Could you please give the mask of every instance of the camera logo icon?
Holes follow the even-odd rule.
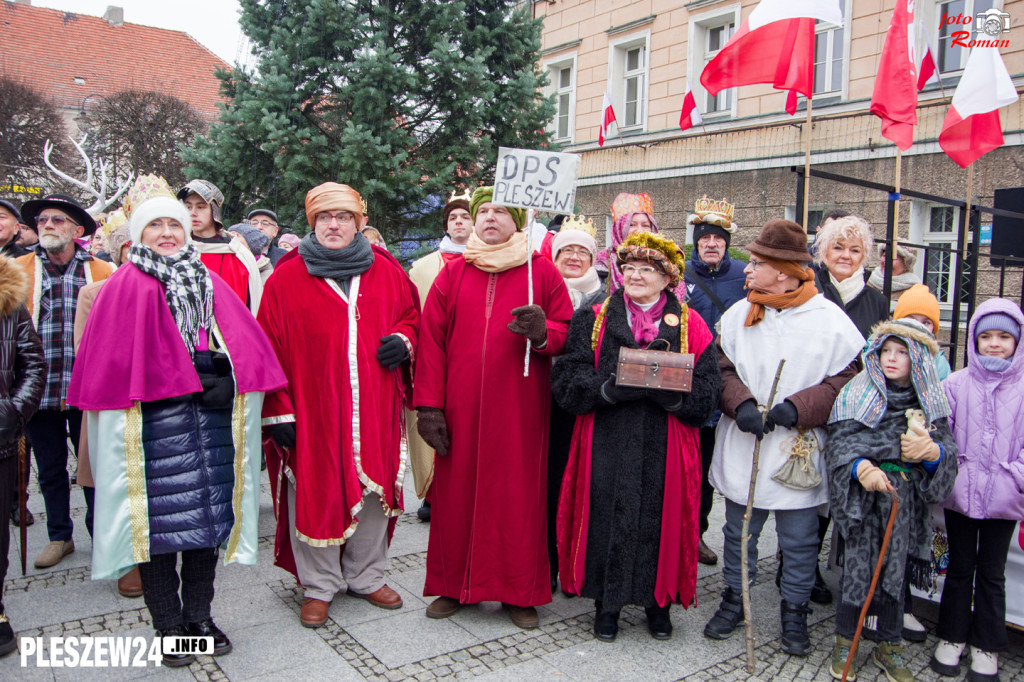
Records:
[[[975,29],[977,33],[982,33],[993,37],[997,36],[1002,32],[1010,32],[1010,14],[1006,12],[1001,12],[997,9],[993,8],[976,16]]]

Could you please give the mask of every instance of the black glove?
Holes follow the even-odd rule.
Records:
[[[647,397],[667,411],[672,412],[679,410],[682,406],[683,398],[683,394],[678,392],[656,389],[648,389],[647,393]]]
[[[202,372],[198,374],[203,390],[197,397],[200,405],[212,408],[220,408],[230,405],[235,395],[234,381],[231,375],[222,376]]]
[[[420,407],[417,411],[417,431],[427,444],[434,449],[437,454],[443,456],[447,455],[450,444],[450,439],[443,411],[439,408],[429,407]]]
[[[765,422],[755,400],[753,399],[748,399],[737,408],[735,420],[738,428],[745,433],[749,433],[755,436],[757,440],[761,440],[767,431]]]
[[[378,363],[390,370],[394,370],[409,358],[408,350],[402,338],[397,335],[390,335],[380,338],[381,344],[378,349],[377,354]]]
[[[786,428],[791,428],[796,425],[798,418],[797,410],[794,404],[787,400],[785,400],[770,409],[765,420],[765,426],[766,432],[774,430],[776,425]]]
[[[277,445],[286,448],[292,448],[296,446],[296,428],[294,422],[286,422],[288,423],[275,424],[264,427],[267,432]]]
[[[616,377],[615,373],[611,373],[609,377],[601,387],[600,392],[605,401],[612,404],[642,399],[647,396],[647,389],[624,386],[618,386],[616,383]]]

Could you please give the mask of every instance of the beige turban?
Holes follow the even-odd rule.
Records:
[[[353,189],[347,185],[331,182],[326,182],[312,189],[307,193],[305,201],[305,210],[308,223],[311,228],[315,228],[315,220],[318,213],[328,211],[345,210],[355,214],[357,221],[357,225],[361,225],[363,214],[361,195]]]

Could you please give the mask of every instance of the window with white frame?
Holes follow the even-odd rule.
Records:
[[[700,76],[707,64],[718,55],[732,37],[739,22],[740,14],[739,3],[729,7],[719,9],[691,17],[688,29],[688,65],[687,82],[693,91],[695,99],[703,116],[712,118],[729,116],[735,113],[736,107],[735,88],[726,89],[712,96],[704,89],[700,82]]]
[[[816,19],[816,29],[814,53],[814,68],[813,91],[815,95],[830,93],[839,95],[843,88],[844,64],[844,56],[846,47],[845,34],[845,26],[847,19],[847,2],[842,0],[839,4],[843,19],[843,24],[838,26]]]
[[[994,7],[994,0],[951,0],[944,2],[940,0],[935,5],[935,15],[929,24],[938,36],[938,42],[936,60],[939,73],[955,72],[964,68],[969,54],[969,49],[955,43],[968,41],[975,38],[975,21],[976,16]],[[969,24],[956,23],[952,24],[942,19],[946,17],[965,17],[971,19]],[[962,37],[962,32],[968,32],[968,37]]]
[[[926,221],[922,235],[924,243],[929,246],[949,247],[949,250],[928,249],[924,260],[922,278],[942,306],[950,307],[954,299],[956,247],[959,224],[959,209],[951,206],[928,206],[926,213]]]
[[[549,128],[555,141],[564,142],[571,142],[574,135],[576,89],[576,55],[574,54],[566,58],[545,64],[549,77],[549,93],[554,95],[555,115]]]
[[[640,35],[628,36],[611,43],[609,86],[612,102],[617,115],[617,122],[621,131],[646,129],[649,64],[649,31]]]
[[[732,36],[736,25],[730,21],[720,25],[707,27],[705,31],[704,52],[704,67],[708,64],[721,50]],[[713,96],[705,92],[705,114],[711,114],[731,111],[732,105],[733,89],[729,88],[721,91]]]

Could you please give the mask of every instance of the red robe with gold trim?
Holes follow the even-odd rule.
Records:
[[[373,246],[375,258],[369,270],[351,281],[348,298],[357,297],[355,309],[327,280],[311,276],[300,256],[282,263],[267,284],[257,319],[267,334],[288,380],[287,388],[267,395],[263,406],[264,425],[295,420],[297,435],[296,448],[265,447],[278,523],[274,563],[295,573],[288,532],[285,476],[289,470],[296,479],[296,530],[313,545],[343,544],[354,530],[353,522],[367,488],[379,494],[388,513],[394,517],[402,512],[402,489],[405,466],[400,452],[402,405],[412,391],[409,363],[391,372],[379,364],[376,357],[381,337],[399,333],[415,348],[420,314],[414,286],[396,261],[384,251]]]
[[[546,544],[546,481],[549,420],[551,356],[562,353],[573,309],[564,282],[552,263],[538,254],[532,254],[534,302],[545,310],[547,321],[547,347],[531,351],[529,377],[523,377],[526,339],[506,328],[514,319],[511,309],[527,304],[527,265],[491,275],[457,258],[442,268],[427,299],[417,354],[415,405],[443,408],[451,439],[449,455],[435,457],[425,595],[444,595],[468,603],[495,600],[530,607],[551,601],[549,568]]]

